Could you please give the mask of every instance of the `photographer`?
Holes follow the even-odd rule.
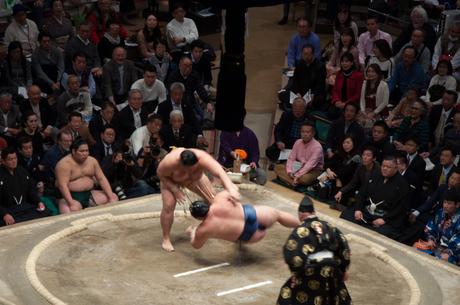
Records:
[[[140,149],[137,160],[137,164],[142,168],[143,172],[142,178],[152,187],[158,190],[160,189],[159,184],[159,179],[157,175],[157,171],[158,165],[163,158],[167,155],[167,151],[162,148],[162,140],[158,137],[152,136],[149,140],[148,145],[147,145]]]
[[[128,147],[124,146],[123,148],[117,149],[114,152],[112,158],[105,158],[102,168],[114,191],[118,195],[121,200],[129,198],[133,198],[156,193],[156,190],[149,185],[144,180],[140,179],[143,175],[143,169],[136,163],[131,154]]]

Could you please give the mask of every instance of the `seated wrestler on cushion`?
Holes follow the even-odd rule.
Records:
[[[196,227],[190,226],[187,230],[190,236],[192,246],[197,249],[202,247],[209,238],[221,239],[234,242],[241,241],[250,243],[259,241],[264,238],[267,229],[277,222],[286,227],[294,228],[300,224],[299,220],[294,216],[288,213],[266,206],[254,206],[231,201],[229,193],[225,191],[218,193],[210,204],[203,201],[196,201],[191,204],[190,210],[193,217],[203,221]]]

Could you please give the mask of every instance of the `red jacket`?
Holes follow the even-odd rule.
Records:
[[[102,22],[99,10],[95,10],[87,16],[87,20],[91,23],[91,30],[90,41],[97,45],[105,33],[107,29],[106,28],[106,22]],[[120,29],[119,34],[122,39],[128,38],[128,33],[126,29],[120,24]],[[114,19],[118,22],[120,22],[119,15],[115,12],[111,11],[109,19]]]
[[[341,101],[347,104],[352,103],[358,104],[360,100],[361,91],[364,78],[363,73],[359,71],[353,71],[350,76],[347,80],[347,95],[346,99],[342,99],[342,88],[345,78],[342,72],[343,71],[339,71],[336,76],[335,84],[332,91],[332,98],[331,103],[334,104]]]

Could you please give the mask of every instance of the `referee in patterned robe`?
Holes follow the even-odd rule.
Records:
[[[350,250],[343,234],[336,228],[324,221],[318,219],[315,214],[312,202],[309,197],[304,197],[299,206],[299,219],[304,222],[292,231],[283,249],[284,258],[292,274],[282,287],[276,305],[350,305],[352,301],[344,282],[347,277],[347,272],[350,262]]]

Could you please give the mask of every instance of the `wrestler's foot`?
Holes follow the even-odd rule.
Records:
[[[174,248],[170,240],[164,240],[162,244],[162,248],[166,251],[169,252],[173,252],[174,250]]]

